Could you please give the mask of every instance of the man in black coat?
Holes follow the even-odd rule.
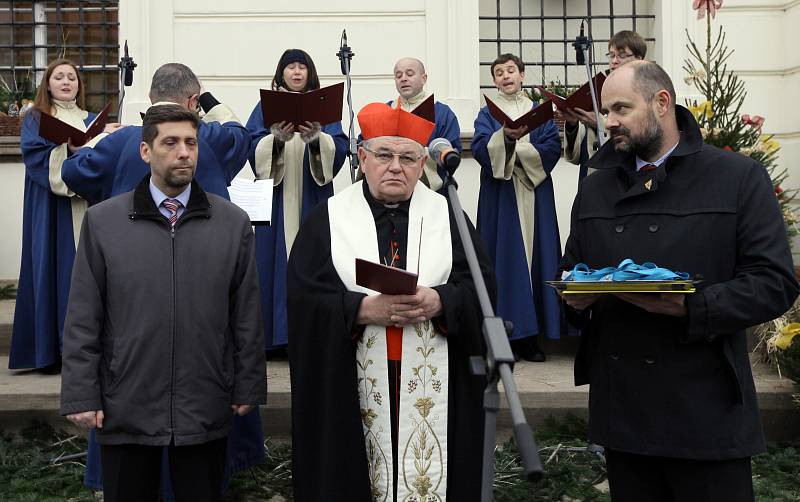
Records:
[[[299,230],[288,264],[288,311],[292,406],[292,431],[294,500],[299,502],[435,500],[478,501],[480,496],[483,425],[482,396],[485,380],[469,373],[469,357],[483,353],[480,309],[464,251],[447,200],[418,182],[426,162],[425,147],[434,124],[405,111],[376,102],[365,107],[358,116],[364,140],[358,153],[364,179],[317,206]],[[406,294],[380,294],[363,286],[356,272],[357,257],[419,274],[415,289],[411,287]],[[495,282],[490,263],[471,224],[471,233],[490,294],[494,298]]]
[[[637,61],[618,68],[605,82],[601,96],[611,138],[589,162],[598,171],[582,180],[573,206],[571,228],[561,268],[568,271],[581,262],[592,268],[614,266],[628,258],[703,277],[693,294],[661,294],[565,295],[569,316],[583,331],[575,366],[576,385],[590,384],[589,440],[606,447],[612,500],[678,500],[726,501],[753,500],[750,457],[765,450],[755,390],[746,346],[745,329],[782,315],[799,295],[784,225],[770,179],[763,166],[748,157],[704,144],[693,116],[685,108],[675,105],[675,91],[667,74],[655,63]]]

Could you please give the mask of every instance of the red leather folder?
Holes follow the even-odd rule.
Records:
[[[340,83],[304,93],[277,91],[261,89],[261,106],[264,123],[266,127],[279,122],[291,122],[294,126],[303,125],[307,122],[318,122],[322,125],[327,125],[341,120],[342,112],[344,83]]]
[[[427,98],[414,109],[411,113],[416,115],[429,121],[435,123],[435,120],[434,95],[432,94]]]
[[[403,294],[410,295],[416,292],[418,275],[407,271],[357,258],[355,259],[356,277],[356,283],[360,286],[386,294],[396,295]]]
[[[107,122],[109,109],[111,103],[108,103],[90,124],[84,132],[66,123],[51,115],[44,112],[41,113],[39,128],[39,135],[45,139],[57,144],[67,143],[70,138],[74,146],[82,146],[95,136],[103,131]]]
[[[551,101],[552,101],[559,110],[563,110],[567,108],[578,108],[589,111],[593,109],[591,94],[589,87],[589,81],[566,98],[557,95],[549,91],[542,86],[535,86]],[[598,101],[598,106],[601,106],[601,92],[603,84],[606,78],[605,74],[601,72],[592,79],[594,83]]]
[[[548,101],[545,102],[535,107],[514,121],[507,115],[493,102],[485,95],[484,96],[487,106],[490,113],[497,121],[506,126],[515,129],[527,124],[529,130],[532,130],[553,118],[553,110]]]

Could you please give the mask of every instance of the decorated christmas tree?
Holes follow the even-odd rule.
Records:
[[[712,20],[722,5],[721,0],[694,0],[693,8],[698,11],[698,19],[706,18],[706,44],[703,50],[687,34],[690,57],[683,62],[687,84],[691,85],[704,97],[702,101],[693,100],[686,103],[697,119],[705,143],[746,155],[762,163],[770,174],[781,209],[789,239],[798,233],[798,217],[791,203],[796,195],[796,190],[785,190],[781,187],[788,177],[788,169],[777,166],[780,144],[770,135],[762,133],[765,117],[743,113],[743,106],[747,94],[744,82],[733,72],[728,70],[728,60],[734,52],[726,45],[726,35],[720,25],[716,37],[712,37]]]
[[[729,71],[727,63],[733,52],[727,45],[725,32],[719,27],[716,37],[712,37],[712,20],[722,4],[722,0],[693,0],[693,8],[698,11],[698,19],[706,18],[706,45],[702,51],[687,33],[690,57],[684,63],[687,84],[692,85],[704,99],[701,103],[695,100],[687,104],[697,120],[706,143],[750,157],[762,163],[770,175],[782,212],[787,234],[790,238],[798,233],[798,218],[791,203],[796,195],[796,190],[784,190],[781,185],[788,178],[788,170],[777,165],[780,146],[772,136],[761,132],[765,119],[761,116],[742,113],[747,92],[744,84],[735,73]],[[757,343],[756,348],[767,361],[776,366],[778,373],[800,383],[800,303],[796,303],[788,312],[778,319],[762,324],[756,328]],[[800,405],[800,395],[795,395],[795,399]]]

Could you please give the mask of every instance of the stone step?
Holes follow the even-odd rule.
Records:
[[[572,356],[554,355],[545,363],[518,363],[515,369],[515,381],[526,416],[534,429],[550,417],[563,419],[570,415],[587,418],[588,386],[573,386]],[[60,375],[44,375],[31,371],[7,371],[8,356],[0,356],[0,430],[21,428],[34,419],[45,421],[57,428],[70,429],[70,423],[58,415],[60,383]],[[791,397],[792,383],[789,379],[779,379],[774,370],[759,362],[754,362],[753,368],[765,432],[769,440],[783,442],[800,440],[800,410],[793,405]],[[291,433],[291,408],[288,363],[280,360],[267,363],[268,404],[260,410],[262,417],[265,434],[279,440],[289,440]],[[498,418],[498,440],[508,438],[512,433],[512,424],[504,398]]]
[[[15,302],[14,300],[0,300],[0,356],[6,356],[9,354],[14,312]]]
[[[8,356],[9,352],[13,321],[13,316],[15,304],[15,300],[0,300],[0,356]],[[579,339],[577,336],[570,336],[559,340],[553,340],[542,337],[539,342],[541,347],[546,354],[560,355],[572,355],[576,352]]]
[[[561,340],[540,339],[540,344],[549,357],[546,363],[518,363],[515,369],[515,380],[526,415],[533,426],[541,425],[549,416],[561,420],[570,414],[587,419],[588,386],[575,387],[573,383],[572,362],[577,345],[578,337],[568,337]],[[23,427],[33,419],[44,421],[61,428],[70,428],[70,423],[58,415],[60,380],[59,375],[43,375],[33,371],[8,371],[8,355],[15,302],[3,299],[0,303],[0,429]],[[759,361],[753,361],[753,370],[766,435],[773,441],[800,440],[800,410],[793,405],[791,395],[793,391],[792,381],[785,379],[779,379],[775,371]],[[289,440],[291,433],[291,415],[288,363],[284,360],[269,361],[267,366],[268,382],[268,404],[260,410],[266,434],[277,439]],[[510,437],[512,431],[512,423],[504,397],[498,420],[498,438]]]

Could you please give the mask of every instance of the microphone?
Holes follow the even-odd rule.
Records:
[[[444,138],[435,138],[430,143],[428,148],[431,158],[435,160],[437,165],[438,166],[446,168],[451,173],[459,166],[461,158],[460,153],[454,149],[450,142]]]
[[[129,56],[127,40],[126,39],[124,46],[124,56],[120,60],[118,66],[122,71],[124,79],[123,86],[131,86],[133,82],[133,70],[137,65],[134,61],[132,57]]]
[[[343,30],[341,39],[340,40],[340,50],[335,54],[340,60],[340,67],[342,75],[348,75],[350,62],[355,54],[347,44],[347,39],[346,30]]]
[[[572,44],[575,49],[576,53],[576,63],[580,65],[586,64],[585,63],[584,49],[588,48],[588,40],[584,34],[584,22],[582,19],[580,29],[580,33],[579,35]]]

